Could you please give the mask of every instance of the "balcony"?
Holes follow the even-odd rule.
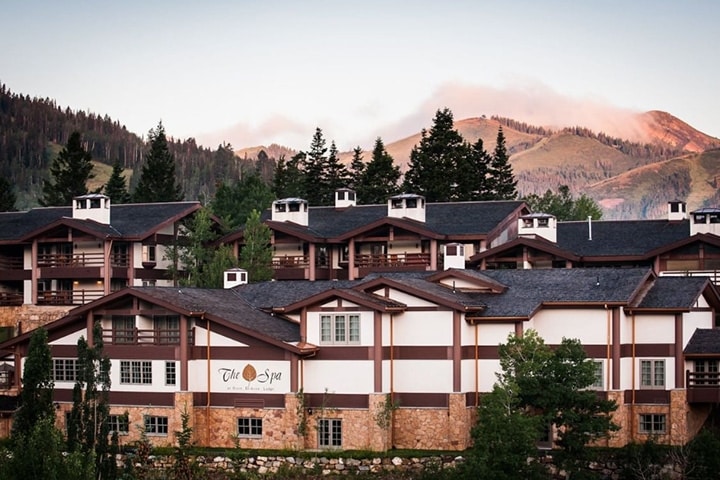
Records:
[[[686,377],[687,399],[688,403],[720,403],[720,372],[696,372],[686,371]]]
[[[402,253],[400,254],[364,254],[356,255],[355,260],[355,265],[358,269],[360,276],[363,276],[370,272],[383,271],[422,271],[427,269],[430,265],[430,253]]]
[[[82,305],[98,299],[104,296],[104,290],[100,289],[88,290],[46,290],[38,293],[37,305]]]
[[[114,345],[180,345],[180,331],[176,329],[123,329],[103,330],[103,340],[105,344]],[[194,334],[191,328],[188,332],[188,345],[194,345]]]
[[[24,299],[22,293],[0,292],[0,306],[22,306]]]
[[[275,256],[272,260],[272,267],[274,270],[274,278],[278,280],[298,280],[305,279],[305,273],[309,266],[309,257],[306,255],[297,255],[295,256],[287,255]]]

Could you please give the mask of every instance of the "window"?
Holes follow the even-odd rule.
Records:
[[[142,250],[142,262],[156,262],[156,245],[143,245]]]
[[[666,414],[641,414],[639,420],[639,429],[640,433],[649,434],[664,434],[666,431]]]
[[[327,448],[338,448],[342,446],[342,419],[320,419],[318,431],[319,437],[319,446]]]
[[[695,360],[694,365],[695,379],[695,384],[718,384],[718,360]]]
[[[641,360],[640,364],[641,366],[641,388],[646,389],[665,388],[665,360]]]
[[[166,385],[176,385],[176,362],[172,361],[166,361],[165,364],[165,381]]]
[[[549,227],[549,219],[547,218],[539,218],[538,221],[538,227],[541,228],[545,228]]]
[[[119,434],[124,435],[128,434],[129,430],[129,423],[128,414],[122,415],[109,415],[108,418],[109,433],[111,434],[116,432]]]
[[[142,285],[144,287],[155,287],[156,285],[156,280],[143,280]]]
[[[603,361],[599,360],[593,360],[594,370],[594,381],[590,388],[592,389],[603,390],[604,388],[604,374]]]
[[[248,438],[258,438],[262,437],[263,430],[262,429],[262,418],[238,418],[238,436]]]
[[[152,384],[152,363],[149,361],[120,361],[120,384]]]
[[[416,198],[408,198],[406,201],[406,208],[411,209],[417,208],[417,206],[418,202]]]
[[[715,224],[720,223],[720,214],[714,213],[710,213],[709,216],[709,223],[711,224]]]
[[[77,377],[77,359],[53,359],[52,377],[53,381],[62,382],[75,382]]]
[[[278,212],[285,212],[286,210],[286,204],[282,203],[276,203],[275,206],[275,211]]]
[[[694,217],[694,223],[697,224],[705,224],[706,222],[706,218],[705,214],[695,214]]]
[[[113,315],[112,318],[113,343],[118,344],[126,344],[135,342],[135,317],[131,315]]]
[[[157,315],[153,317],[154,323],[154,328],[156,332],[158,344],[179,344],[180,340],[180,319],[178,315]]]
[[[168,435],[168,417],[158,416],[145,416],[144,419],[145,431],[147,434],[164,435]]]
[[[360,315],[321,315],[320,330],[321,328],[321,343],[337,344],[360,343]]]
[[[403,208],[403,200],[398,198],[393,198],[395,199],[391,199],[391,208],[394,209],[398,209]]]

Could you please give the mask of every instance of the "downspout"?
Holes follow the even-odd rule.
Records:
[[[390,398],[393,403],[395,401],[394,392],[394,314],[391,313],[390,316]],[[391,415],[390,438],[390,443],[391,447],[394,447],[394,435],[395,415]]]
[[[635,313],[631,311],[632,337],[632,372],[631,409],[631,417],[630,421],[631,429],[631,440],[635,438],[635,421],[636,383],[636,330]]]
[[[474,331],[475,343],[474,348],[475,370],[475,407],[477,408],[479,405],[479,345],[479,337],[478,324],[476,321]]]
[[[206,411],[206,445],[209,445],[210,427],[210,415],[211,393],[211,371],[210,342],[211,344],[210,336],[211,338],[210,324],[209,320],[206,320],[206,347],[207,369],[207,388]],[[203,318],[204,320],[204,313]]]

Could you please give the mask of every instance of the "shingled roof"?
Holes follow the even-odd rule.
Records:
[[[703,329],[697,328],[693,334],[684,350],[684,355],[705,356],[720,356],[720,329]]]
[[[426,219],[425,223],[407,219],[402,220],[436,234],[448,236],[469,235],[485,235],[489,233],[514,212],[525,204],[520,201],[485,201],[483,202],[450,202],[426,204]],[[380,205],[360,205],[344,208],[337,208],[333,206],[308,208],[308,227],[292,225],[296,231],[306,233],[320,239],[330,239],[340,237],[347,233],[387,218],[387,204]],[[266,210],[263,214],[262,220],[271,220],[271,210]]]
[[[33,232],[38,231],[57,222],[65,221],[72,225],[85,225],[85,228],[104,236],[117,236],[125,238],[143,238],[153,232],[164,223],[181,218],[200,208],[199,202],[173,202],[111,205],[110,220],[110,225],[104,225],[92,220],[72,219],[72,207],[48,207],[36,208],[23,212],[0,213],[0,243],[9,243],[19,241]]]
[[[673,308],[687,310],[694,306],[698,298],[706,286],[713,288],[712,285],[707,277],[659,277],[653,283],[652,287],[644,296],[636,308],[643,309],[671,309]]]

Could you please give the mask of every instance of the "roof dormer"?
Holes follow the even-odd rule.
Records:
[[[240,268],[232,268],[224,271],[224,275],[223,284],[225,289],[231,288],[248,283],[248,274],[247,270]]]
[[[460,269],[465,269],[465,252],[464,245],[460,243],[450,243],[442,246],[443,256],[443,269],[446,270],[451,268]]]
[[[273,221],[284,222],[290,222],[305,226],[308,226],[308,203],[306,200],[298,198],[286,198],[284,199],[275,200],[272,205],[272,214],[271,218]]]
[[[691,212],[692,219],[690,223],[691,233],[690,231],[691,236],[700,233],[708,233],[716,235],[720,235],[720,208],[702,208]]]
[[[335,191],[335,208],[344,208],[351,207],[356,205],[356,193],[354,190],[347,188],[340,188]]]
[[[678,200],[668,201],[668,221],[676,221],[685,220],[687,217],[686,202]]]
[[[406,218],[425,223],[426,219],[426,206],[425,199],[423,196],[415,194],[401,194],[390,197],[388,201],[388,217],[397,218]]]
[[[110,208],[111,202],[108,196],[101,194],[88,194],[73,198],[73,219],[92,220],[102,224],[110,225]]]
[[[518,220],[518,236],[525,237],[540,237],[557,244],[557,221],[555,216],[545,213],[532,213],[520,216]]]

